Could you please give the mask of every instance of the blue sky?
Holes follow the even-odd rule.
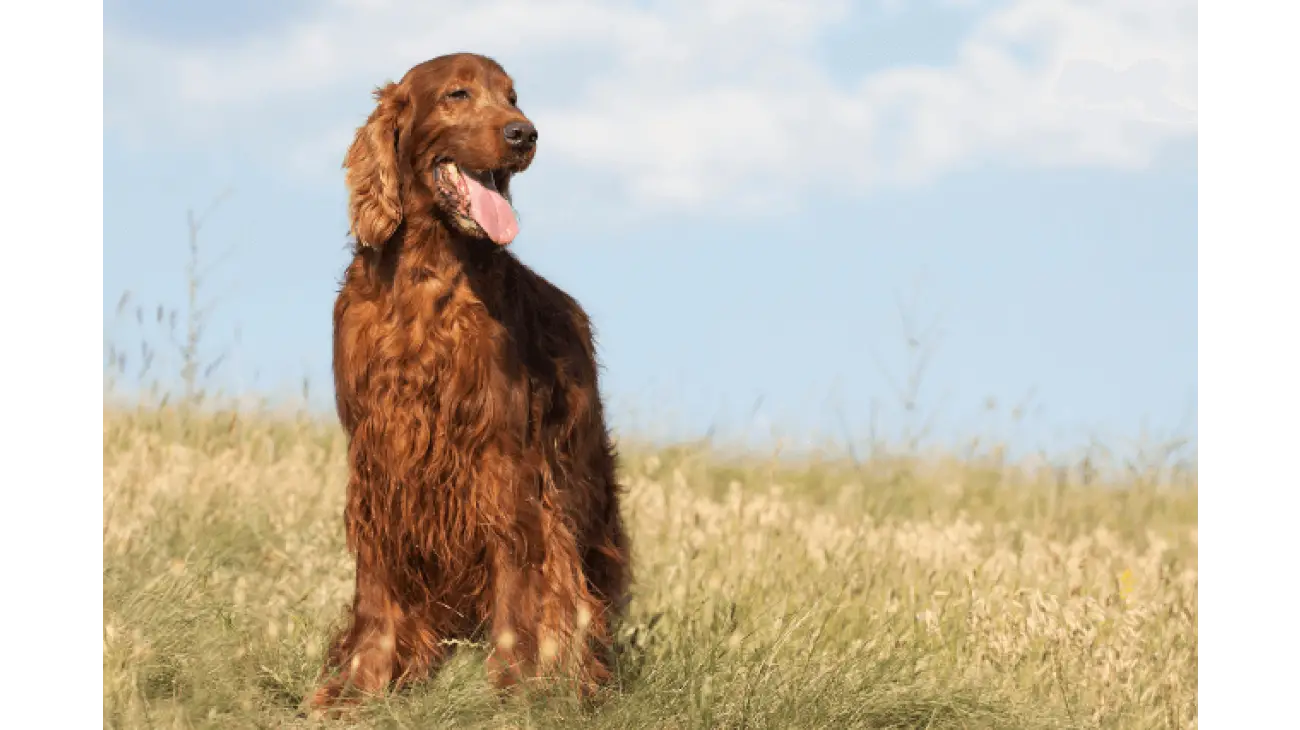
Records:
[[[230,253],[212,275],[214,348],[239,340],[217,378],[226,387],[295,392],[306,375],[323,403],[329,396],[330,307],[347,254],[342,158],[351,133],[370,110],[369,90],[426,58],[463,49],[492,54],[515,76],[523,107],[541,129],[538,160],[513,186],[522,225],[515,253],[582,301],[596,321],[614,421],[624,428],[691,436],[715,425],[725,434],[865,435],[875,401],[882,430],[897,433],[907,422],[892,382],[906,378],[907,349],[897,302],[909,303],[920,325],[939,323],[919,402],[941,442],[990,432],[1024,448],[1065,448],[1093,434],[1111,443],[1142,432],[1195,434],[1197,367],[1196,3],[1049,0],[889,2],[726,0],[555,3],[382,1],[172,3],[111,0],[105,3],[104,336],[131,343],[136,331],[113,316],[123,290],[145,304],[183,302],[187,208],[202,208],[227,187],[234,192],[209,219],[201,237],[208,254]],[[1005,412],[1021,401],[1030,404],[1018,427]]]

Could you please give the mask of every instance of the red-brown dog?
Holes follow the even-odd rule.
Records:
[[[576,301],[521,263],[506,247],[519,230],[508,196],[511,177],[527,169],[535,154],[538,132],[519,108],[511,77],[491,58],[459,53],[427,61],[376,92],[377,107],[355,137],[345,159],[351,229],[357,241],[334,309],[334,368],[337,412],[349,439],[349,476],[345,522],[348,545],[356,560],[355,595],[348,625],[332,643],[314,705],[332,705],[350,688],[371,694],[427,675],[449,652],[453,640],[487,638],[492,645],[489,669],[500,687],[540,674],[568,676],[587,692],[609,677],[610,622],[621,612],[629,579],[629,548],[620,514],[614,450],[604,422],[591,325]]]

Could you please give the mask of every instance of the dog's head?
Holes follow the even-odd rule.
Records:
[[[441,56],[412,68],[398,83],[389,83],[375,92],[377,107],[359,130],[345,158],[351,232],[363,246],[379,247],[386,243],[407,216],[436,215],[453,231],[505,245],[518,233],[518,223],[508,199],[510,178],[530,166],[536,150],[537,130],[519,109],[512,79],[494,60],[470,53]]]

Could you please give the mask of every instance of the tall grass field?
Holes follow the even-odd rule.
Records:
[[[183,391],[177,398],[121,397],[116,378],[132,369],[143,379],[169,353],[142,343],[130,369],[124,350],[106,342],[103,469],[104,726],[108,728],[774,728],[1192,728],[1197,727],[1198,585],[1196,460],[1170,465],[1167,453],[1140,463],[1096,460],[1009,462],[997,446],[951,453],[919,451],[915,443],[859,454],[780,458],[701,445],[657,447],[625,438],[620,443],[625,518],[633,541],[635,583],[629,613],[618,632],[615,682],[590,705],[553,693],[499,695],[486,683],[483,646],[459,645],[449,663],[428,680],[331,721],[304,717],[300,708],[321,667],[323,650],[351,598],[353,568],[343,540],[346,439],[332,416],[260,407],[225,407],[203,394],[202,377],[220,363],[203,360],[207,308],[200,305],[199,217],[190,216],[187,312],[135,309],[135,322],[167,329]],[[915,396],[919,365],[905,395]]]
[[[106,728],[232,728],[315,727],[436,728],[1191,728],[1197,725],[1197,497],[1195,471],[1119,469],[1107,478],[1082,469],[1002,463],[995,455],[780,459],[721,453],[701,446],[656,448],[621,445],[626,517],[634,537],[636,584],[628,618],[619,634],[617,680],[592,707],[555,695],[499,697],[486,683],[482,648],[463,644],[441,673],[409,690],[377,700],[339,721],[299,717],[299,706],[320,668],[323,646],[350,597],[352,569],[342,536],[346,441],[336,423],[321,416],[167,406],[127,406],[106,398],[104,416],[104,707]]]

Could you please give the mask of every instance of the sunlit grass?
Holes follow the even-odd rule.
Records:
[[[1194,475],[1134,473],[1082,485],[1070,469],[1013,467],[988,457],[875,458],[860,464],[830,457],[795,463],[724,457],[701,448],[648,449],[625,443],[621,475],[629,488],[625,512],[634,536],[636,591],[620,644],[619,681],[596,708],[582,709],[556,697],[499,701],[487,688],[480,653],[466,646],[438,676],[340,723],[371,727],[850,727],[915,728],[1196,727],[1197,687],[1197,495]],[[106,727],[309,727],[296,713],[319,668],[324,639],[350,597],[351,565],[342,540],[345,441],[333,421],[302,416],[104,406],[104,693]]]
[[[1170,469],[1168,448],[1139,463],[1008,464],[998,447],[918,455],[913,434],[902,456],[878,450],[864,460],[834,456],[779,460],[700,447],[653,448],[623,440],[621,475],[628,489],[625,510],[634,543],[635,595],[619,640],[617,680],[595,708],[580,708],[560,697],[501,700],[487,688],[481,652],[467,645],[430,681],[371,705],[335,726],[385,727],[832,728],[1191,728],[1197,724],[1197,490],[1195,461]],[[350,597],[352,566],[343,543],[345,440],[333,419],[249,408],[222,410],[203,382],[229,352],[208,358],[199,233],[204,216],[190,215],[185,311],[120,299],[116,323],[142,328],[137,348],[106,332],[104,438],[104,706],[106,727],[307,727],[297,712],[320,667],[323,644]],[[910,370],[903,399],[913,405],[928,354],[922,334],[908,330]],[[151,381],[147,407],[122,403],[119,386]],[[183,385],[171,406],[161,382]]]

